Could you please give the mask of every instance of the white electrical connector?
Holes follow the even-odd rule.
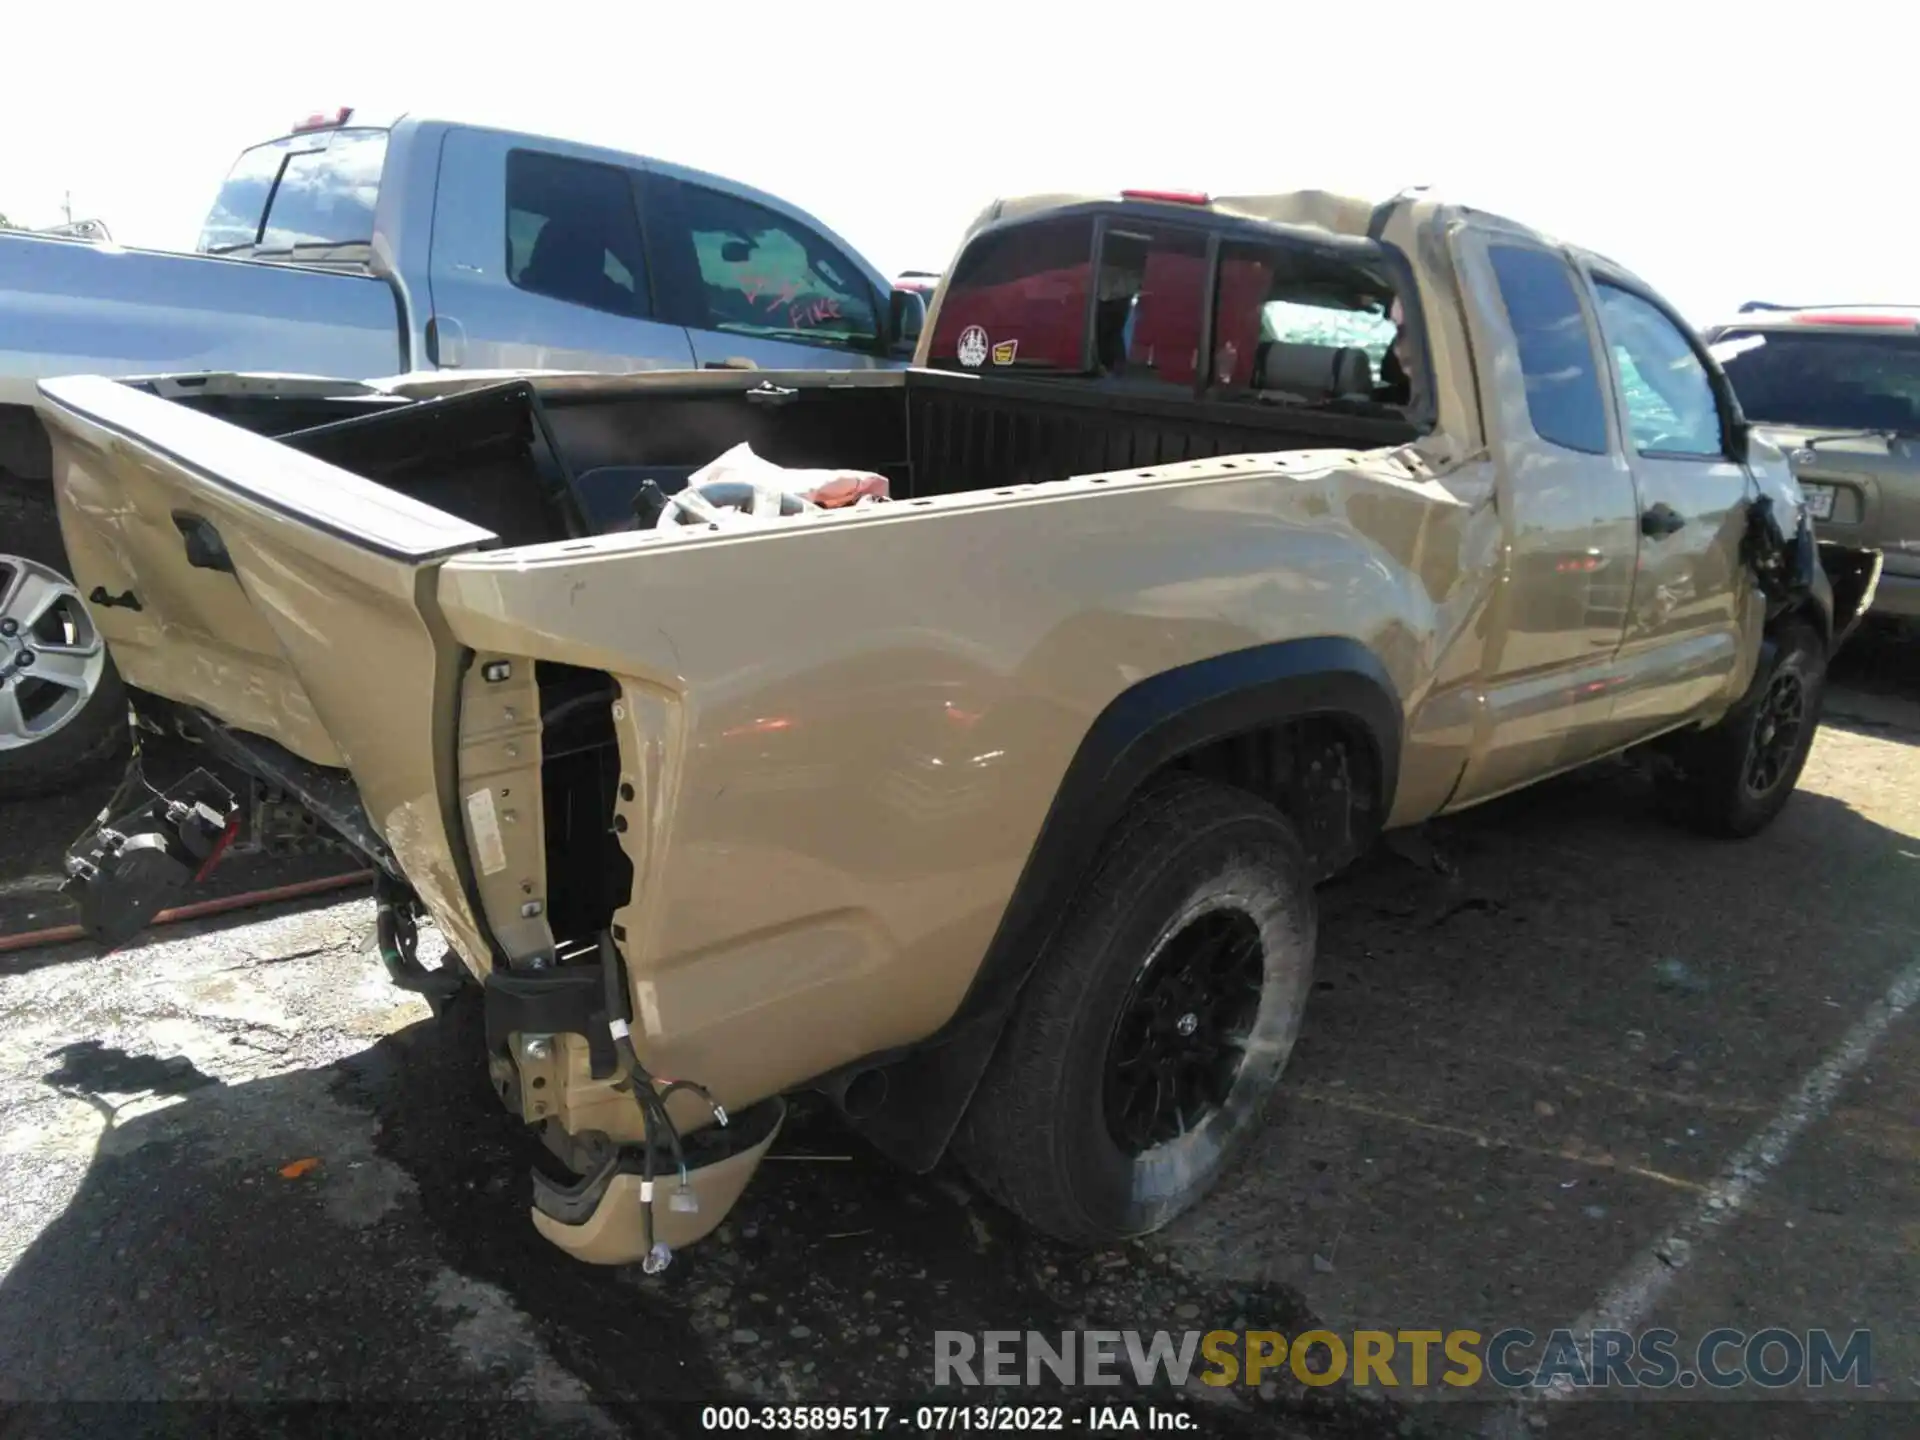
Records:
[[[669,1198],[669,1210],[680,1213],[697,1213],[699,1209],[697,1194],[683,1185],[672,1193]]]
[[[651,1204],[653,1198],[654,1180],[643,1178],[640,1189],[640,1199],[642,1204]]]
[[[631,1033],[627,1020],[615,1018],[609,1022],[609,1032],[615,1040],[629,1037]]]
[[[672,1251],[665,1241],[656,1241],[647,1255],[641,1262],[643,1273],[650,1275],[658,1274],[668,1267],[672,1258]]]

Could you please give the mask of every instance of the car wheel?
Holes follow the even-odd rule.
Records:
[[[1781,812],[1796,786],[1817,731],[1825,687],[1825,648],[1813,627],[1795,621],[1767,640],[1751,691],[1738,707],[1710,729],[1679,738],[1667,752],[1674,768],[1657,783],[1661,808],[1672,819],[1698,832],[1722,838],[1746,838],[1765,828]]]
[[[1252,1135],[1293,1047],[1310,987],[1317,926],[1308,866],[1291,824],[1273,807],[1231,787],[1182,777],[1143,796],[1115,830],[1066,920],[1034,970],[956,1137],[957,1154],[978,1184],[1033,1228],[1070,1244],[1099,1246],[1162,1227],[1204,1195]]]
[[[123,757],[129,743],[125,691],[105,646],[68,572],[52,499],[9,477],[0,476],[0,613],[0,799],[15,799],[64,791]]]

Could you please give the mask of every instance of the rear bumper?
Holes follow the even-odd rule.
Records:
[[[689,1163],[684,1197],[678,1175],[669,1168],[648,1188],[658,1196],[657,1204],[643,1198],[643,1166],[633,1147],[612,1153],[598,1172],[564,1188],[535,1170],[532,1222],[542,1236],[577,1259],[594,1264],[628,1264],[646,1260],[659,1244],[669,1253],[710,1235],[733,1207],[778,1134],[786,1114],[785,1102],[776,1096],[739,1113],[725,1128],[709,1128],[687,1138]]]

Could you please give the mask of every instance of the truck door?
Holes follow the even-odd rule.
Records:
[[[564,153],[564,147],[522,142],[507,134],[454,127],[445,137],[435,198],[430,273],[433,308],[429,361],[438,368],[572,370],[608,372],[691,368],[694,354],[684,328],[657,318],[657,293],[639,219],[637,171]]]
[[[1593,322],[1580,279],[1563,256],[1515,236],[1467,229],[1455,237],[1469,324],[1481,371],[1506,549],[1504,568],[1489,606],[1481,704],[1469,762],[1454,795],[1453,805],[1480,800],[1595,756],[1608,749],[1611,692],[1637,544],[1637,508],[1632,476],[1614,436]]]
[[[1697,340],[1659,301],[1626,280],[1597,272],[1591,278],[1638,501],[1638,551],[1610,725],[1622,743],[1663,727],[1710,702],[1735,682],[1746,652],[1743,642],[1753,591],[1739,557],[1751,484],[1743,466],[1728,454],[1727,426]]]
[[[889,296],[876,291],[863,267],[841,248],[796,216],[742,195],[687,180],[650,172],[645,189],[645,215],[663,314],[685,325],[697,361],[703,368],[856,369],[889,366],[886,343]]]

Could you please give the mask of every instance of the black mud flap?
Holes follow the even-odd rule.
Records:
[[[240,810],[233,793],[207,770],[199,768],[165,792],[150,789],[139,776],[136,764],[122,790],[66,854],[63,892],[79,909],[81,928],[106,951],[117,948],[143,929],[169,900],[211,871],[232,843],[240,823]],[[129,787],[146,791],[146,800],[121,811]]]
[[[1836,652],[1858,628],[1871,608],[1884,565],[1884,552],[1820,540],[1817,548],[1822,567],[1828,577],[1833,593],[1833,632],[1830,651]]]

